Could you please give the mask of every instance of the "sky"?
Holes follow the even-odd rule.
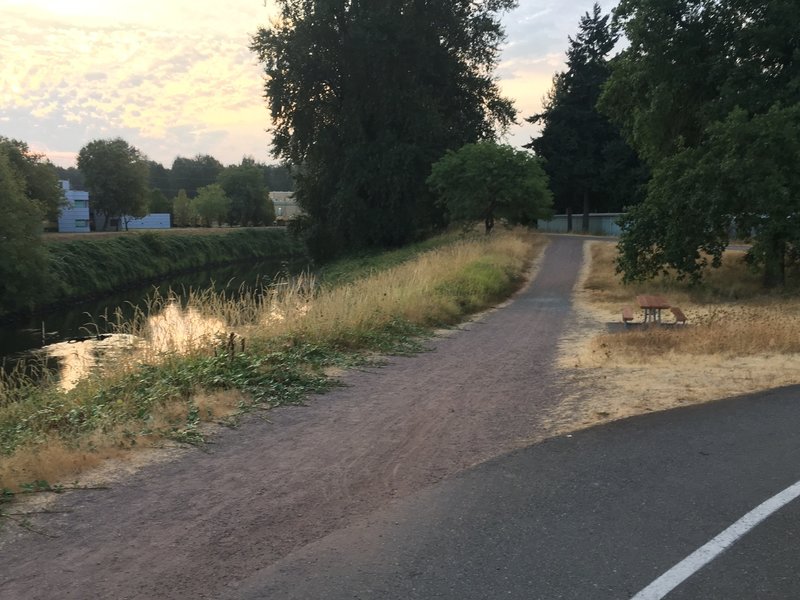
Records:
[[[0,0],[0,135],[21,140],[62,167],[74,166],[78,151],[91,140],[121,137],[152,159],[169,168],[176,156],[212,155],[226,165],[238,163],[244,155],[266,163],[277,162],[270,154],[269,114],[263,99],[263,71],[248,48],[251,36],[275,14],[274,0]],[[569,36],[576,33],[580,17],[592,8],[593,0],[520,0],[518,8],[502,17],[507,36],[497,74],[502,92],[516,103],[520,123],[510,128],[504,141],[517,147],[528,142],[537,130],[523,119],[539,110],[556,72],[563,70]],[[604,15],[616,3],[600,2]]]

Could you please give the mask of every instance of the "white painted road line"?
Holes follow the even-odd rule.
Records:
[[[769,499],[748,513],[717,536],[676,565],[634,596],[630,600],[660,600],[676,587],[711,561],[721,554],[738,540],[770,515],[800,496],[800,481]]]

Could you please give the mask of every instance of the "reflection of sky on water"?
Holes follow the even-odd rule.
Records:
[[[127,334],[113,334],[72,342],[61,342],[43,347],[48,356],[57,359],[59,386],[64,391],[71,389],[95,368],[107,365],[113,360],[116,365],[126,358],[131,362],[141,360],[155,360],[159,355],[172,354],[183,354],[208,344],[216,337],[225,333],[225,326],[222,321],[204,316],[194,308],[182,308],[178,302],[170,302],[159,313],[149,317],[143,329],[143,338]]]

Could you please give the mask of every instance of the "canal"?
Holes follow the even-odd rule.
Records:
[[[130,317],[137,309],[144,310],[155,291],[164,296],[171,290],[184,299],[188,290],[204,290],[212,287],[218,291],[225,290],[234,295],[242,286],[249,287],[269,283],[277,277],[299,273],[308,266],[305,262],[276,260],[256,263],[241,263],[173,276],[98,299],[65,305],[24,319],[8,323],[0,323],[0,361],[4,370],[29,356],[36,350],[48,345],[92,336],[109,332],[104,315],[111,319],[116,309],[120,309],[124,317]]]

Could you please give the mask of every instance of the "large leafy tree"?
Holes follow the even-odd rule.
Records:
[[[18,173],[9,155],[9,148],[5,145],[0,143],[0,210],[3,216],[0,220],[0,282],[0,315],[24,309],[40,294],[44,284],[44,274],[46,270],[46,259],[41,240],[42,220],[45,214],[43,204],[26,196],[26,179]]]
[[[611,29],[608,15],[602,16],[600,6],[595,4],[591,14],[587,12],[580,20],[578,33],[574,39],[570,36],[566,71],[556,74],[542,112],[526,119],[542,127],[541,134],[526,146],[545,159],[545,169],[550,178],[556,209],[560,211],[582,210],[584,217],[584,230],[588,230],[588,216],[590,212],[617,212],[639,200],[640,189],[646,178],[646,172],[633,151],[620,135],[619,129],[597,110],[596,105],[602,89],[611,72],[608,57],[619,37]]]
[[[275,218],[274,207],[269,198],[269,191],[264,183],[263,169],[250,158],[244,158],[240,165],[227,167],[220,174],[218,180],[221,187],[229,201],[228,221],[229,225],[269,225],[273,223]]]
[[[144,156],[139,150],[120,138],[105,140],[94,140],[81,149],[78,156],[78,167],[84,174],[90,197],[90,203],[94,210],[102,212],[108,219],[121,219],[125,217],[142,217],[147,213],[149,197],[147,182],[148,172],[148,165]]]
[[[216,183],[217,178],[223,169],[223,165],[213,156],[199,154],[192,158],[188,158],[179,156],[174,159],[170,173],[170,179],[173,190],[184,189],[191,199],[196,195],[199,188]]]
[[[676,269],[679,276],[698,279],[706,265],[718,265],[732,230],[755,239],[748,259],[763,266],[765,286],[782,285],[786,258],[793,255],[800,232],[797,218],[800,183],[796,175],[800,102],[800,28],[795,0],[622,0],[614,15],[631,43],[615,63],[599,106],[623,129],[629,141],[654,170],[645,201],[624,218],[618,265],[627,280],[648,278],[666,269]]]
[[[515,112],[510,102],[501,96],[493,75],[504,34],[497,15],[516,6],[516,0],[391,0],[384,2],[351,2],[347,0],[278,0],[282,15],[271,28],[258,30],[251,44],[266,72],[265,94],[273,122],[273,153],[296,167],[296,198],[308,217],[304,222],[311,252],[318,257],[355,247],[400,245],[419,233],[444,224],[444,216],[425,183],[432,164],[448,150],[483,139],[489,139],[514,120]]]
[[[433,166],[428,182],[443,201],[453,221],[472,222],[479,220],[484,222],[486,234],[490,232],[498,218],[509,224],[533,225],[540,218],[547,218],[551,213],[552,195],[548,187],[547,177],[538,159],[526,152],[517,150],[507,145],[499,145],[492,142],[481,142],[466,145],[457,151],[450,151]]]
[[[58,180],[58,173],[54,165],[41,154],[32,152],[25,142],[0,136],[0,148],[3,149],[10,166],[20,179],[23,193],[29,201],[38,204],[42,211],[43,218],[53,221],[57,219],[60,210],[65,202],[63,192]]]

